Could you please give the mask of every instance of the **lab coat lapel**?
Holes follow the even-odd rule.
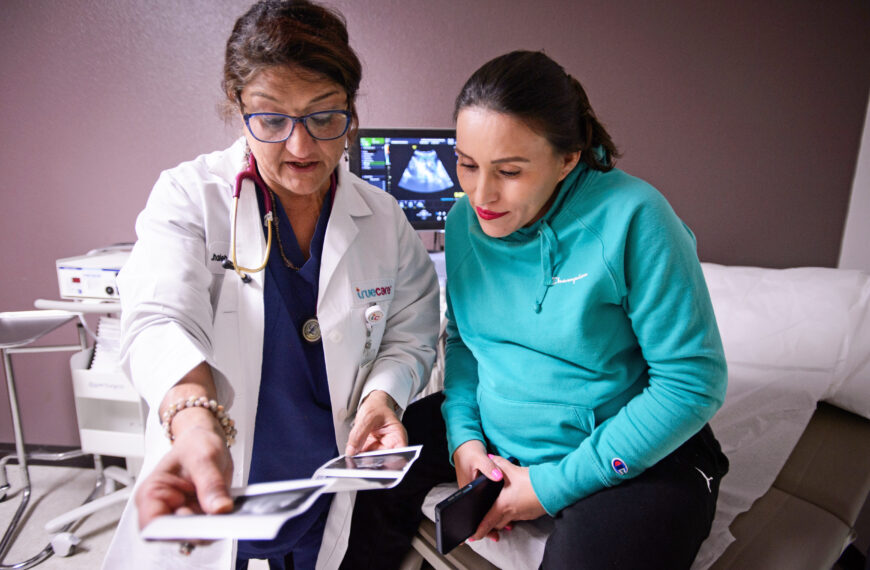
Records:
[[[339,180],[324,242],[319,280],[318,313],[324,298],[328,293],[329,286],[343,257],[348,251],[359,232],[355,219],[356,216],[371,215],[371,210],[362,198],[346,172],[339,172]]]
[[[336,434],[336,442],[340,450],[345,447],[349,430],[347,405],[358,373],[358,361],[352,356],[362,343],[362,339],[354,332],[358,330],[351,325],[351,283],[362,274],[361,268],[367,268],[372,262],[371,255],[364,255],[365,249],[378,245],[363,241],[371,232],[361,233],[357,218],[370,215],[372,212],[348,173],[340,172],[340,179],[327,228],[322,256],[317,305],[317,315],[320,325]]]
[[[245,425],[253,426],[258,402],[259,384],[262,363],[264,319],[263,308],[263,298],[265,271],[248,273],[252,280],[246,284],[232,271],[227,271],[225,279],[230,281],[229,286],[236,286],[238,323],[244,323],[245,334],[238,334],[239,328],[235,332],[236,344],[225,348],[236,357],[240,382],[236,386],[244,386],[244,390],[237,390],[235,397],[239,414],[249,420]],[[260,266],[266,251],[266,241],[253,182],[246,180],[240,197],[237,224],[236,256],[242,266],[254,268]],[[234,462],[242,467],[242,472],[235,475],[243,482],[247,481],[250,454],[253,446],[253,429],[249,429],[241,437]]]

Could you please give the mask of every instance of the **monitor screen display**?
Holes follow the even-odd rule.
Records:
[[[393,195],[415,229],[443,229],[446,216],[450,208],[463,193],[456,177],[455,132],[451,129],[359,129],[355,145],[350,150],[350,170],[367,182]]]

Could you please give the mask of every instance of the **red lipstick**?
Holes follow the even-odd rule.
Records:
[[[507,214],[509,212],[496,212],[490,211],[476,206],[476,211],[479,217],[485,220],[489,221],[497,219]]]

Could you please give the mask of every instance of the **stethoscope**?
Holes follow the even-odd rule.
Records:
[[[239,276],[243,283],[250,283],[252,279],[249,274],[263,271],[268,263],[272,239],[272,228],[274,221],[271,193],[265,190],[265,185],[257,172],[256,162],[252,152],[248,160],[248,167],[237,174],[233,196],[233,205],[231,225],[230,248],[230,258],[224,260],[223,265],[224,269],[232,269]],[[263,196],[265,213],[263,217],[263,223],[267,228],[267,242],[264,256],[262,262],[258,267],[252,268],[244,267],[238,263],[236,251],[238,204],[242,189],[246,181],[253,184],[255,193],[259,188]],[[385,313],[379,304],[374,303],[369,306],[364,313],[364,317],[366,328],[366,350],[371,348],[371,335],[373,328],[384,318]],[[319,324],[316,318],[310,318],[302,325],[302,335],[308,342],[317,342],[321,336]]]
[[[233,196],[233,201],[230,242],[230,258],[224,260],[223,265],[224,269],[233,269],[244,283],[250,283],[251,279],[249,273],[254,273],[264,270],[267,265],[271,248],[273,219],[273,205],[270,192],[263,190],[265,186],[257,172],[256,163],[253,153],[251,153],[248,162],[248,167],[237,174]],[[267,242],[263,261],[258,267],[252,268],[245,267],[239,264],[236,253],[238,205],[242,189],[246,181],[253,183],[255,194],[258,188],[263,196],[265,211],[263,223],[267,228]]]

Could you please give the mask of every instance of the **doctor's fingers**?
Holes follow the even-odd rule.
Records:
[[[389,449],[407,445],[407,433],[403,425],[392,410],[384,406],[376,407],[361,407],[349,435],[345,453],[350,456],[363,451],[379,449]]]
[[[407,446],[407,438],[403,434],[396,433],[384,434],[379,431],[377,434],[373,433],[369,434],[364,445],[359,451],[363,452],[392,449]]]
[[[193,484],[189,481],[172,473],[161,471],[154,471],[142,483],[136,492],[135,499],[138,515],[139,528],[142,529],[156,517],[173,513],[186,504],[193,495],[195,491]]]
[[[233,503],[228,491],[229,484],[232,474],[232,459],[223,437],[211,431],[203,430],[194,437],[189,435],[194,430],[189,430],[176,439],[170,454],[177,456],[181,468],[179,474],[192,482],[199,505],[205,513],[212,514],[228,512],[232,509]]]
[[[232,510],[233,502],[229,494],[228,485],[231,473],[231,463],[222,469],[212,462],[200,462],[189,472],[194,485],[198,502],[203,511],[208,514],[226,513]]]
[[[377,427],[364,434],[366,430],[363,426],[357,434],[351,433],[345,453],[348,455],[353,455],[360,452],[403,447],[407,445],[407,434],[403,426],[399,421],[390,425]],[[359,442],[359,437],[364,437],[362,443]]]

